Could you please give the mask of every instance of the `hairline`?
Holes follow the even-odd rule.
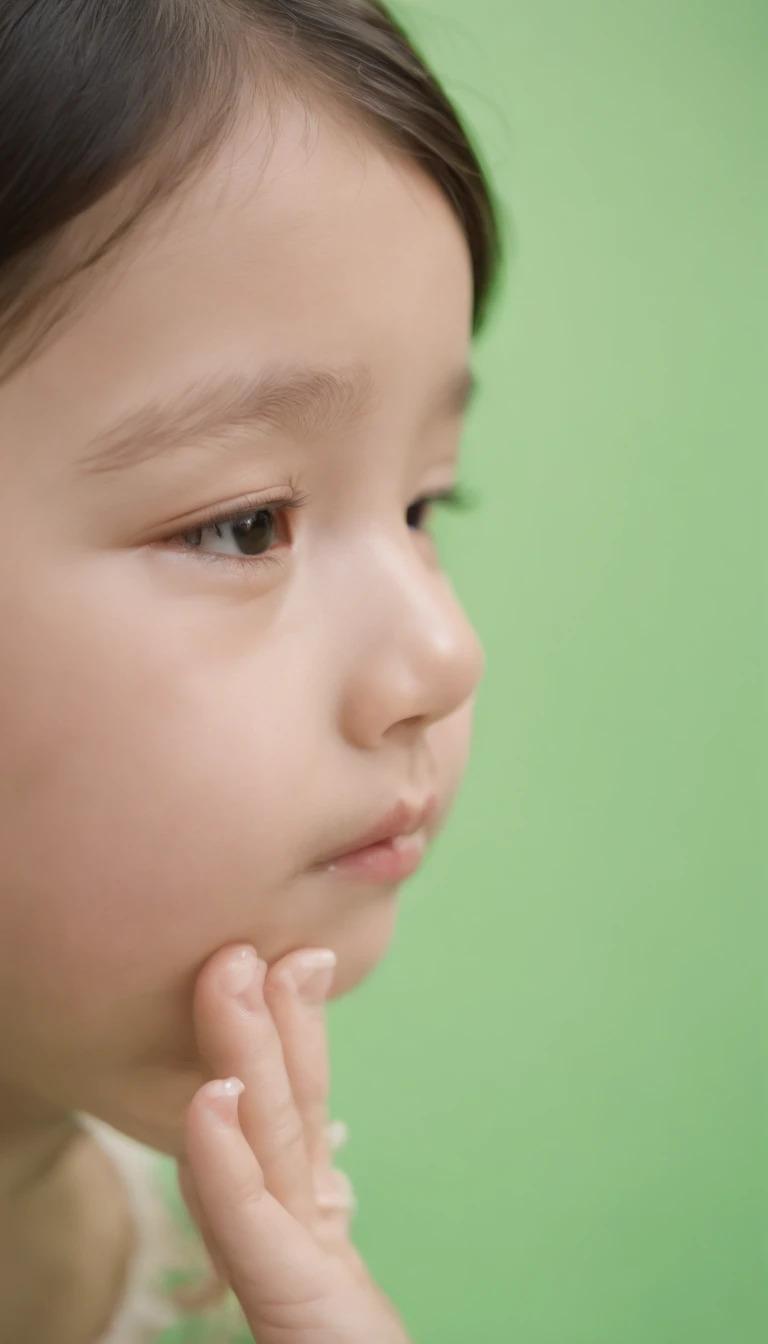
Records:
[[[205,126],[210,99],[195,108],[184,107],[178,126],[146,148],[148,153],[137,167],[127,170],[110,190],[58,231],[41,265],[54,274],[26,299],[30,320],[0,348],[0,386],[36,359],[66,331],[101,283],[108,283],[133,247],[138,247],[163,207],[183,206],[184,196],[209,170],[213,161],[252,118],[257,103],[265,114],[271,137],[263,162],[265,173],[277,142],[282,118],[287,107],[303,107],[307,117],[322,115],[338,130],[374,145],[383,152],[409,161],[433,182],[454,214],[454,205],[440,183],[388,126],[359,104],[342,84],[329,78],[303,54],[292,69],[274,35],[246,22],[240,26],[241,45],[235,44],[228,105],[217,135],[198,135],[198,129]],[[90,252],[77,239],[102,216],[117,212],[118,220]],[[70,267],[57,275],[57,265],[70,249],[73,255]]]

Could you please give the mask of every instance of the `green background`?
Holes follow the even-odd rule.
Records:
[[[764,755],[758,552],[768,338],[768,4],[761,0],[435,0],[398,8],[478,137],[503,200],[513,247],[503,290],[475,362],[483,387],[465,436],[464,477],[482,498],[473,514],[439,519],[441,552],[488,651],[472,760],[454,815],[422,872],[404,887],[397,936],[389,957],[368,983],[331,1008],[334,1114],[349,1122],[352,1141],[337,1162],[352,1175],[360,1204],[356,1240],[420,1344],[763,1344],[768,1337],[766,1282],[765,919],[760,909],[757,786]]]

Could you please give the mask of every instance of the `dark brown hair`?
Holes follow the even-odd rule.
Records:
[[[0,11],[0,344],[4,376],[19,366],[69,312],[79,284],[100,273],[100,263],[132,228],[197,170],[202,169],[225,140],[249,98],[260,102],[268,119],[283,92],[357,121],[391,148],[408,154],[435,180],[456,213],[467,238],[473,266],[475,331],[482,322],[498,269],[501,249],[498,216],[483,168],[456,111],[403,30],[379,0],[2,0]],[[105,230],[100,224],[117,200],[120,223]]]

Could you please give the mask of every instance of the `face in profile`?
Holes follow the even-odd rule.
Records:
[[[104,282],[49,345],[0,389],[0,472],[4,510],[0,612],[8,637],[0,649],[0,846],[3,854],[0,1001],[0,1075],[53,1102],[90,1112],[160,1149],[177,1151],[186,1105],[205,1074],[192,1036],[191,991],[199,967],[223,943],[246,940],[269,962],[301,946],[333,947],[339,959],[334,993],[344,993],[369,973],[390,944],[402,881],[323,862],[362,841],[386,816],[423,820],[429,837],[441,826],[465,765],[482,653],[429,538],[430,500],[456,484],[472,320],[472,267],[462,230],[439,190],[415,165],[346,130],[286,108],[281,133],[267,149],[254,126],[240,128],[207,172],[127,243]]]

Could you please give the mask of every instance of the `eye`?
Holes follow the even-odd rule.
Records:
[[[263,501],[249,501],[249,508],[211,510],[192,527],[159,543],[161,547],[197,555],[202,560],[243,573],[249,568],[279,560],[283,543],[292,541],[288,515],[306,504],[310,496],[292,491]]]
[[[309,500],[309,495],[293,492],[238,511],[212,510],[192,528],[154,544],[163,549],[171,549],[198,555],[202,559],[241,575],[257,566],[271,562],[280,563],[283,543],[292,541],[292,530],[288,522],[289,513],[304,506]],[[457,485],[442,492],[418,498],[406,510],[407,527],[416,532],[425,532],[433,506],[440,505],[462,510],[473,506],[463,486]]]
[[[208,548],[218,553],[233,554],[232,550],[226,547],[218,548],[214,538],[226,543],[230,538],[235,549],[234,553],[244,557],[253,557],[261,555],[270,549],[274,543],[277,523],[277,511],[272,508],[261,508],[247,514],[218,519],[194,529],[180,536],[179,540],[189,549],[201,549],[207,536],[213,544]]]
[[[417,530],[423,530],[428,519],[431,507],[436,501],[430,498],[424,498],[416,501],[409,506],[406,514],[406,518],[408,527]]]
[[[458,484],[448,489],[433,495],[421,497],[412,503],[407,510],[406,517],[408,527],[418,531],[423,531],[428,521],[434,506],[441,506],[462,511],[472,508],[472,499],[462,485]]]

